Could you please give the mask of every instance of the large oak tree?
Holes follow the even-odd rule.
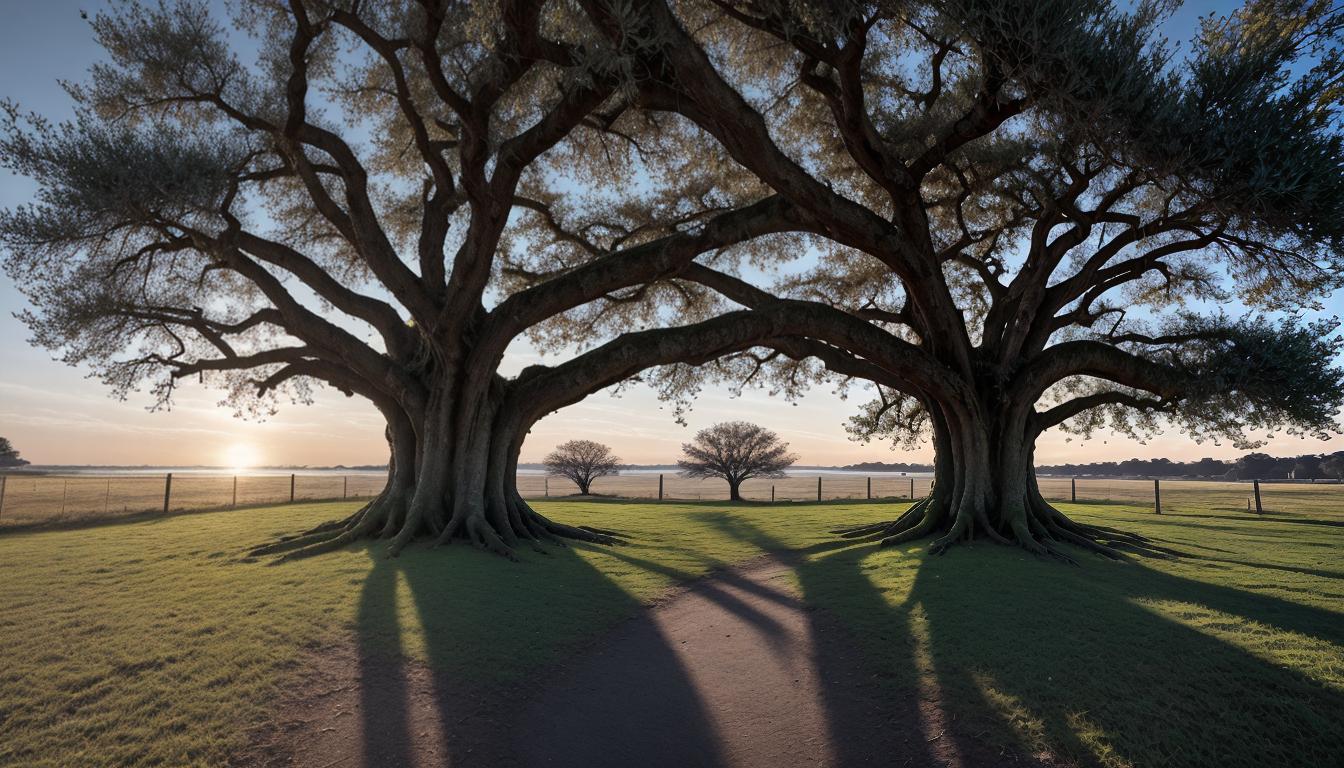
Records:
[[[1228,438],[1247,445],[1254,430],[1277,428],[1318,436],[1333,430],[1344,397],[1334,322],[1302,320],[1344,277],[1344,159],[1339,112],[1344,72],[1339,46],[1344,15],[1325,0],[1255,0],[1229,17],[1206,18],[1189,52],[1179,57],[1157,32],[1171,5],[1152,1],[1124,11],[1103,0],[874,2],[783,0],[603,3],[584,4],[604,33],[638,61],[640,106],[693,121],[751,175],[797,209],[816,254],[815,269],[785,276],[770,289],[714,264],[693,264],[679,275],[753,309],[787,309],[807,324],[812,352],[835,371],[877,382],[881,396],[852,422],[861,437],[921,430],[931,434],[937,455],[935,492],[897,520],[846,532],[894,543],[933,534],[935,550],[978,535],[1065,557],[1060,541],[1115,555],[1114,545],[1144,546],[1138,538],[1075,523],[1044,502],[1034,482],[1032,455],[1038,434],[1056,426],[1086,431],[1104,423],[1141,434],[1173,423],[1199,438]]]
[[[36,202],[0,215],[6,269],[34,305],[24,316],[39,343],[91,368],[122,395],[149,382],[163,403],[184,380],[226,387],[243,410],[265,410],[283,396],[304,400],[315,383],[369,399],[386,418],[391,455],[388,485],[381,495],[350,518],[259,549],[260,553],[312,554],[367,536],[388,536],[394,553],[416,538],[463,538],[507,556],[519,540],[574,538],[607,542],[606,533],[554,523],[532,510],[514,489],[517,454],[529,426],[547,413],[656,364],[706,361],[789,331],[787,317],[741,312],[713,316],[684,313],[681,326],[660,322],[667,275],[716,248],[797,226],[791,207],[753,179],[725,187],[718,174],[699,171],[722,153],[695,151],[703,136],[631,116],[628,59],[598,35],[578,9],[546,2],[295,2],[242,3],[231,26],[197,2],[121,6],[91,22],[106,55],[83,84],[69,86],[78,117],[58,125],[6,104],[0,154],[9,168],[38,182]],[[613,334],[589,327],[587,347],[557,364],[531,366],[510,377],[499,372],[509,345],[525,333],[584,324],[584,306],[594,301],[645,314]],[[651,168],[670,173],[659,184]]]

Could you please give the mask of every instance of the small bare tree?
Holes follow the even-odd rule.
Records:
[[[570,440],[556,447],[544,460],[548,472],[570,479],[577,485],[581,494],[586,495],[590,494],[590,485],[598,477],[618,474],[620,458],[611,453],[609,446],[590,440]]]
[[[740,488],[742,482],[753,477],[775,478],[785,476],[784,470],[797,461],[798,457],[787,452],[788,444],[781,441],[774,432],[754,424],[742,421],[720,423],[698,432],[693,441],[683,445],[684,458],[677,462],[683,477],[719,477],[728,481],[731,501],[741,501]]]

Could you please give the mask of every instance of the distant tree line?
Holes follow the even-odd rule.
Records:
[[[21,458],[19,451],[14,449],[10,441],[6,438],[0,436],[0,467],[20,467],[30,464],[27,460]]]
[[[933,472],[934,465],[914,463],[895,462],[891,463],[883,462],[862,462],[839,467],[843,470],[857,472],[899,472],[906,473],[910,472],[923,473]]]
[[[1190,462],[1178,462],[1166,458],[1148,459],[1130,459],[1118,462],[1098,462],[1086,464],[1065,464],[1035,467],[1038,474],[1066,475],[1179,477],[1214,478],[1232,480],[1267,479],[1344,479],[1344,451],[1328,454],[1310,454],[1291,457],[1276,457],[1263,453],[1249,453],[1234,461],[1228,461],[1206,458]]]

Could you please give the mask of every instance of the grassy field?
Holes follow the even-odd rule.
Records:
[[[1338,765],[1344,750],[1344,533],[1339,509],[1300,508],[1258,518],[1220,508],[1216,499],[1204,507],[1157,516],[1145,508],[1095,504],[1063,505],[1075,517],[1141,531],[1189,554],[1177,560],[1115,563],[1081,555],[1078,569],[1038,560],[1010,548],[978,544],[929,559],[920,546],[879,550],[869,545],[839,545],[824,532],[829,526],[888,518],[903,505],[840,504],[744,505],[554,501],[539,506],[557,519],[620,529],[632,537],[627,547],[572,547],[547,556],[525,550],[518,565],[466,548],[432,551],[417,547],[390,561],[372,544],[289,565],[245,561],[239,553],[262,537],[300,528],[348,512],[349,504],[311,504],[202,514],[81,529],[0,534],[0,765],[53,766],[92,764],[218,765],[241,746],[299,670],[305,655],[352,638],[363,653],[402,653],[483,685],[517,680],[552,663],[684,580],[767,551],[792,550],[798,559],[797,583],[807,603],[831,610],[853,629],[866,662],[883,682],[934,700],[965,730],[1021,753],[1046,752],[1086,765]]]

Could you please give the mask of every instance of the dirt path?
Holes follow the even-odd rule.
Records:
[[[783,766],[992,766],[1013,764],[985,745],[954,742],[934,695],[927,691],[897,695],[878,684],[860,663],[844,631],[822,612],[807,609],[788,585],[789,566],[772,558],[702,579],[676,596],[616,628],[591,649],[526,689],[504,694],[465,690],[415,664],[351,657],[352,652],[326,654],[298,700],[286,706],[284,716],[239,763],[245,764],[340,768],[387,766],[539,766],[599,768],[637,766],[761,768]]]

